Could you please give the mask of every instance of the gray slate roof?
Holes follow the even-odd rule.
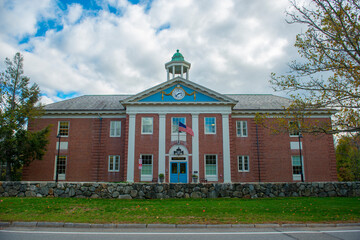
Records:
[[[78,97],[46,105],[44,110],[51,111],[105,111],[124,110],[124,107],[120,103],[120,101],[134,95],[86,95]],[[223,94],[239,102],[234,106],[234,110],[278,110],[282,109],[290,104],[290,100],[286,98],[273,95],[269,94]]]
[[[232,98],[238,102],[233,109],[234,110],[281,110],[285,107],[287,107],[290,105],[291,101],[290,99],[273,95],[271,94],[224,94],[226,95],[231,98]]]
[[[78,97],[50,104],[46,105],[43,109],[50,111],[94,111],[98,110],[99,111],[124,110],[124,107],[120,103],[121,99],[122,100],[132,95],[86,95]]]

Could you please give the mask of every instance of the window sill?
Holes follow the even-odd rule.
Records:
[[[152,175],[141,175],[141,181],[152,181],[153,178]]]
[[[218,177],[216,176],[210,176],[206,175],[205,177],[207,181],[218,181]]]

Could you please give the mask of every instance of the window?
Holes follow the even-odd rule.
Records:
[[[67,121],[60,121],[58,124],[58,135],[62,137],[68,137],[69,133],[69,122]]]
[[[67,156],[63,156],[64,155],[60,156],[56,156],[56,168],[58,175],[58,180],[65,180],[66,168],[67,160]],[[56,179],[56,170],[55,173],[54,179]]]
[[[121,121],[111,121],[110,124],[110,137],[120,137],[121,135]]]
[[[289,122],[289,131],[290,137],[298,137],[300,133],[300,129],[299,122],[294,121],[290,121],[292,122]]]
[[[174,133],[178,134],[179,125],[179,121],[180,122],[186,125],[185,117],[173,117],[172,120],[172,131],[173,135]],[[184,134],[186,133],[181,133]]]
[[[205,134],[216,134],[216,118],[214,117],[206,117],[204,118],[205,124]]]
[[[241,172],[249,172],[249,156],[238,156],[238,171]]]
[[[217,181],[217,156],[215,155],[205,155],[205,174],[208,181]]]
[[[293,176],[293,180],[301,180],[301,173],[303,173],[304,175],[303,168],[300,167],[303,166],[303,160],[302,158],[300,162],[300,156],[292,156],[292,166]]]
[[[247,125],[247,121],[236,121],[237,136],[240,137],[246,137],[248,136]]]
[[[118,172],[120,169],[120,156],[116,155],[111,155],[110,157],[109,155],[108,171],[111,172]]]
[[[144,134],[152,134],[153,132],[153,118],[151,117],[144,117],[142,118],[141,129],[141,133]]]
[[[141,175],[145,175],[150,176],[150,180],[152,180],[152,155],[141,155],[142,160],[142,164]],[[143,181],[143,178],[142,179]]]

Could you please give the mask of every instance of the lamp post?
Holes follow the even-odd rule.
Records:
[[[55,171],[56,174],[55,181],[57,184],[58,180],[58,168],[60,152],[60,146],[61,136],[62,135],[58,134],[57,137],[59,139],[58,144],[58,153],[56,161],[56,166],[55,164],[56,171],[55,169],[56,173]]]
[[[302,148],[301,143],[301,138],[303,138],[302,134],[301,133],[300,131],[299,133],[299,148],[300,160],[300,164],[301,170],[300,168],[301,178],[301,182],[304,182],[303,170],[302,157],[302,150],[301,152]]]

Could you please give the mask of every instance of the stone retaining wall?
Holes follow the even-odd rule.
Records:
[[[298,197],[303,196],[326,197],[349,197],[360,196],[360,182],[326,182],[304,183],[241,183],[223,184],[219,183],[197,184],[178,184],[136,183],[76,183],[62,182],[58,183],[50,182],[0,182],[0,197],[64,197],[87,198],[107,198],[130,199],[150,199],[173,198],[219,198],[223,197],[238,198],[255,198],[278,197]]]

